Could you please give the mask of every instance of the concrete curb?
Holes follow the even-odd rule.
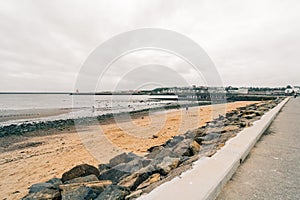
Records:
[[[153,199],[157,200],[174,199],[183,200],[181,199],[198,200],[200,199],[211,200],[215,199],[225,184],[229,180],[257,142],[270,125],[279,112],[288,101],[288,97],[274,108],[266,113],[261,119],[257,121],[250,127],[243,130],[235,137],[226,142],[226,145],[211,158],[204,157],[197,161],[191,170],[185,172],[179,177],[174,178],[172,181],[165,183],[158,187],[148,194],[141,196],[138,200],[148,200]]]

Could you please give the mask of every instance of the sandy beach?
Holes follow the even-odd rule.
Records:
[[[104,163],[114,156],[125,151],[127,152],[132,151],[138,154],[142,154],[146,153],[148,148],[162,144],[166,141],[174,136],[196,128],[203,125],[212,119],[212,116],[217,116],[224,113],[246,105],[252,104],[257,102],[236,102],[213,106],[205,106],[189,108],[187,112],[185,109],[167,111],[135,116],[130,120],[111,120],[96,126],[82,127],[65,132],[44,136],[29,137],[22,141],[1,149],[0,160],[1,171],[0,180],[0,195],[1,199],[17,199],[23,197],[27,192],[28,187],[35,183],[46,181],[54,177],[60,177],[62,173],[78,164],[86,163],[96,166],[100,163]]]

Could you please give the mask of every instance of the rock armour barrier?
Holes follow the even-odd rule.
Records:
[[[109,163],[101,164],[96,167],[85,164],[76,166],[63,174],[61,179],[55,178],[43,183],[38,183],[31,186],[27,195],[21,199],[25,200],[46,199],[61,199],[65,200],[70,199],[74,200],[85,199],[105,200],[110,199],[124,199],[129,200],[138,198],[143,194],[148,193],[160,185],[171,180],[187,170],[192,168],[193,162],[197,161],[200,157],[210,157],[225,145],[226,141],[235,136],[243,129],[252,125],[253,122],[260,119],[262,115],[277,105],[283,99],[279,98],[275,100],[266,101],[241,107],[215,119],[196,129],[174,137],[169,140],[162,145],[149,148],[147,154],[143,156],[139,156],[131,152],[118,155],[110,160]]]

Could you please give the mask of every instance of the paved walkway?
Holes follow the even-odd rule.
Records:
[[[252,150],[249,155],[248,159],[241,165],[232,179],[227,184],[221,192],[216,200],[282,200],[300,200],[300,98],[294,99],[293,97],[284,107],[270,127],[262,138]]]

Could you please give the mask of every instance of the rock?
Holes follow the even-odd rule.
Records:
[[[145,157],[149,159],[161,161],[164,157],[168,156],[173,157],[178,157],[178,155],[173,152],[172,149],[168,148],[163,148],[163,149],[156,151],[154,151],[147,155]]]
[[[205,132],[205,127],[199,127],[201,128],[196,128],[198,129],[194,130],[195,134],[195,137],[202,136]]]
[[[173,147],[185,139],[184,138],[183,136],[174,136],[174,137],[166,142],[163,146],[167,148],[169,148]]]
[[[190,156],[192,156],[198,154],[200,150],[200,145],[195,141],[193,141],[190,146],[189,148],[190,150]]]
[[[131,153],[126,154],[128,153],[123,153],[119,155],[116,156],[109,161],[109,167],[111,167],[111,168],[122,163],[126,163],[132,161],[133,159],[140,158],[139,156],[135,155],[136,154],[129,152]]]
[[[34,185],[30,186],[29,191],[29,193],[34,193],[45,190],[46,189],[54,189],[54,190],[58,188],[56,187],[51,183],[38,183],[36,184],[32,184]]]
[[[197,136],[193,139],[199,144],[203,143],[201,142],[204,141],[204,137],[202,136]]]
[[[106,171],[105,171],[98,176],[99,180],[110,180],[115,184],[116,184],[121,180],[126,177],[130,175],[130,173],[128,172],[126,172],[121,169],[117,169],[111,168],[113,169],[110,169]]]
[[[132,191],[133,191],[144,181],[149,177],[149,174],[147,172],[143,173],[136,172],[138,173],[135,173],[127,177],[121,181],[120,180],[119,185],[127,188]]]
[[[208,141],[213,140],[220,137],[220,134],[218,133],[213,132],[209,134],[208,134],[203,137],[199,137],[204,141]]]
[[[196,135],[197,134],[193,131],[188,131],[184,134],[184,138],[187,139],[193,139]]]
[[[127,172],[131,174],[147,166],[151,161],[151,160],[141,158],[137,158],[127,163],[123,163],[118,165],[114,167],[114,169]]]
[[[264,113],[261,111],[255,111],[255,115],[258,116],[262,116]]]
[[[59,191],[60,190],[47,189],[45,189],[38,192],[34,193],[29,193],[29,194],[22,198],[22,200],[59,200],[61,199],[61,195]]]
[[[222,133],[230,132],[234,131],[238,131],[239,129],[239,127],[235,125],[227,125],[229,126],[225,126],[222,131]]]
[[[100,173],[106,170],[110,169],[110,166],[107,164],[99,164],[98,167]]]
[[[193,141],[194,140],[188,139],[185,140],[179,143],[175,146],[174,146],[172,150],[173,154],[177,155],[175,157],[179,157],[177,158],[184,156],[190,156],[190,146]],[[171,156],[173,157],[175,156]]]
[[[143,193],[148,193],[162,184],[172,180],[173,178],[177,177],[182,173],[185,171],[188,171],[186,170],[191,169],[191,165],[185,165],[180,167],[179,167],[171,171],[167,176],[167,177],[148,186],[142,189]]]
[[[63,200],[68,199],[72,200],[75,199],[94,199],[110,185],[113,183],[110,181],[95,181],[93,182],[77,183],[73,183],[61,185],[59,187],[62,192],[61,195],[62,193]]]
[[[243,128],[247,126],[247,123],[243,121],[239,123],[239,125],[242,129]]]
[[[57,178],[53,178],[49,180],[45,183],[50,183],[54,185],[55,188],[58,188],[60,184],[61,186],[62,182],[61,179]]]
[[[248,119],[252,119],[256,117],[256,114],[248,114],[250,115],[245,115],[244,118]]]
[[[251,110],[247,110],[243,113],[246,115],[250,115],[256,112],[257,111],[253,110],[249,109]]]
[[[125,200],[131,200],[136,199],[141,196],[142,192],[142,190],[138,190],[131,193],[131,194],[125,197]]]
[[[199,160],[199,156],[200,157],[197,153],[197,155],[195,155],[191,157],[186,157],[188,158],[182,161],[181,160],[181,164],[178,166],[189,165],[198,160]]]
[[[65,184],[74,183],[79,183],[88,182],[99,181],[99,180],[96,175],[92,174],[84,177],[80,177],[73,179],[70,180],[65,182]]]
[[[165,175],[167,175],[172,169],[176,168],[179,164],[180,159],[178,158],[165,157],[162,161],[161,163],[157,164],[156,163],[156,168],[159,170],[160,174]]]
[[[156,174],[153,174],[146,180],[140,184],[137,188],[138,190],[141,189],[142,189],[150,185],[151,184],[152,184],[160,180],[160,174],[158,173],[154,173]]]
[[[124,187],[116,185],[111,185],[107,187],[95,200],[121,200],[125,199],[126,196],[129,195],[130,192]]]
[[[97,176],[99,176],[99,171],[96,167],[86,164],[83,164],[79,165],[66,172],[62,175],[62,182],[65,182],[75,178],[87,176],[93,174]]]
[[[95,199],[100,193],[95,192],[90,188],[85,186],[81,186],[72,190],[63,191],[62,194],[62,200],[84,200]]]
[[[154,147],[150,147],[150,148],[146,150],[151,153],[151,152],[155,151],[159,151],[163,149],[165,147],[161,146],[152,146]]]

